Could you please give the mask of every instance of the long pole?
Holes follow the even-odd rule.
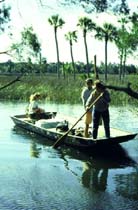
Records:
[[[83,114],[74,124],[66,133],[62,136],[54,143],[53,148],[57,148],[69,133],[77,124],[85,115],[92,107],[98,100],[102,97],[103,93],[101,93],[89,107]]]

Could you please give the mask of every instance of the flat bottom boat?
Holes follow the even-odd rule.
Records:
[[[63,143],[71,147],[77,148],[80,150],[84,150],[88,151],[93,149],[99,147],[103,148],[104,147],[116,145],[133,139],[136,137],[137,133],[129,133],[129,132],[114,128],[110,128],[111,136],[112,137],[108,138],[104,137],[104,130],[103,126],[100,126],[98,132],[98,139],[94,141],[92,137],[87,138],[82,135],[83,134],[77,131],[83,130],[83,127],[75,127],[69,132],[67,136],[65,136]],[[68,122],[68,129],[70,129],[74,123],[74,118],[69,117],[65,117],[65,116],[61,119],[57,114],[56,116],[56,112],[51,112],[46,114],[48,114],[48,119],[44,119],[36,121],[34,121],[29,118],[25,115],[19,115],[11,116],[12,119],[16,126],[25,129],[29,131],[40,135],[52,140],[54,143],[60,138],[64,135],[66,134],[67,130],[58,129],[58,125],[64,122]],[[77,125],[80,126],[80,124]]]

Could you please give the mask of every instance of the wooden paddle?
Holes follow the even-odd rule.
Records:
[[[62,136],[54,143],[53,148],[57,148],[69,133],[77,124],[85,115],[92,107],[101,97],[103,94],[104,93],[101,93],[90,106],[85,112],[74,124],[66,133]]]

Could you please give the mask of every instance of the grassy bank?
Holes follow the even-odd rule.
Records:
[[[57,79],[56,75],[30,75],[26,76],[22,76],[21,81],[19,81],[6,88],[1,90],[0,99],[9,100],[13,100],[28,101],[30,95],[35,92],[39,92],[42,93],[43,97],[44,100],[59,103],[69,103],[73,104],[77,103],[81,103],[81,99],[80,96],[82,89],[84,85],[84,81],[85,79],[81,76],[77,76],[77,79],[74,81],[73,77],[69,78],[63,78]],[[113,105],[121,105],[132,104],[136,103],[137,105],[137,100],[133,98],[122,92],[111,90],[110,91]],[[128,82],[132,82],[132,89],[136,91],[138,90],[138,84],[137,82],[138,76],[134,75],[133,75],[125,77],[125,82],[120,84],[120,83],[117,76],[109,76],[108,84],[112,85],[121,86],[126,86]],[[0,87],[1,87],[8,83],[17,77],[15,76],[0,76]]]

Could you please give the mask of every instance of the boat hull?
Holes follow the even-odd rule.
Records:
[[[63,143],[71,147],[77,148],[81,150],[86,150],[88,151],[93,149],[96,148],[96,149],[101,147],[101,149],[104,147],[116,145],[130,140],[134,139],[137,134],[137,133],[132,134],[127,132],[124,132],[123,130],[122,135],[116,136],[114,136],[109,139],[103,137],[96,140],[96,141],[91,138],[87,138],[80,136],[69,134],[66,136],[65,137]],[[32,122],[25,118],[24,119],[24,115],[17,115],[11,117],[16,126],[17,126],[26,130],[40,135],[55,142],[67,132],[65,132],[57,131],[56,128],[48,129],[36,126],[36,124]],[[117,129],[115,129],[118,131],[121,131]]]

